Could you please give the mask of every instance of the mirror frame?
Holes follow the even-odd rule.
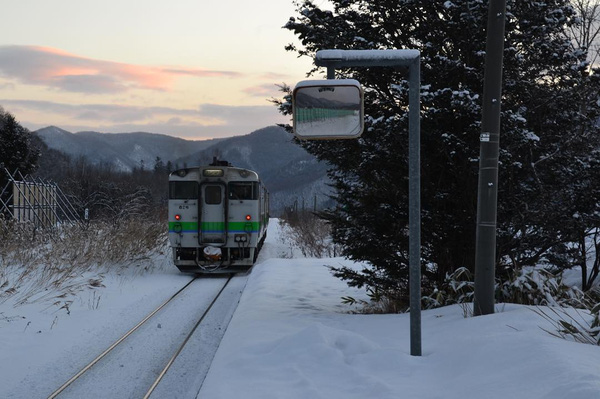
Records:
[[[299,82],[294,89],[292,95],[293,130],[296,137],[305,140],[323,140],[346,139],[352,139],[360,137],[364,129],[364,92],[359,82],[353,79],[330,79],[326,80],[308,80]],[[297,129],[298,125],[297,117],[299,113],[297,111],[297,101],[296,97],[299,91],[308,88],[324,88],[326,92],[331,92],[334,88],[349,87],[356,88],[358,93],[359,123],[359,131],[353,134],[343,131],[339,134],[334,134],[338,131],[334,129],[334,133],[324,131],[322,134],[309,135],[303,134],[299,134]]]

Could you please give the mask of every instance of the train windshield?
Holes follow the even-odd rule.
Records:
[[[229,199],[234,200],[258,200],[258,182],[230,182],[229,185]]]
[[[204,188],[204,193],[205,203],[211,205],[217,205],[221,203],[222,199],[222,187],[217,185],[213,185],[209,186],[206,186],[205,190]]]
[[[169,199],[198,199],[199,193],[199,186],[197,182],[189,181],[171,181],[169,184]]]

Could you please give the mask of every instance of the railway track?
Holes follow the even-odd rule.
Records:
[[[236,307],[248,277],[229,275],[225,278],[194,278],[154,310],[51,394],[47,399],[60,398],[128,397],[142,398],[159,397],[196,397],[221,339]]]

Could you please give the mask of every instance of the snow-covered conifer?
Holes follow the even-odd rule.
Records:
[[[31,134],[28,130],[18,123],[14,116],[0,107],[0,191],[7,182],[7,177],[4,171],[5,167],[12,174],[18,169],[24,176],[34,171],[36,167],[39,156],[39,150],[31,143]]]
[[[331,0],[332,12],[308,0],[297,3],[298,14],[284,26],[298,36],[302,46],[290,45],[286,49],[311,58],[319,49],[418,49],[421,53],[422,254],[426,282],[443,281],[447,273],[464,266],[473,271],[479,142],[488,2],[480,0],[425,1]],[[597,152],[600,142],[596,121],[600,110],[598,73],[589,73],[585,49],[575,48],[566,31],[579,20],[567,0],[550,0],[543,2],[508,0],[507,8],[502,111],[498,227],[498,270],[536,263],[567,240],[568,224],[574,213],[590,215],[596,213],[599,196],[593,182],[600,177]],[[334,240],[344,245],[346,255],[352,259],[369,261],[374,267],[360,272],[342,268],[336,273],[351,284],[376,286],[401,300],[405,299],[408,275],[408,212],[407,127],[408,85],[402,72],[387,68],[354,68],[337,71],[338,77],[357,78],[365,89],[366,132],[356,141],[309,142],[304,144],[309,151],[332,166],[330,173],[336,192],[337,207],[324,214],[334,228]],[[280,109],[289,113],[288,102],[280,101]]]

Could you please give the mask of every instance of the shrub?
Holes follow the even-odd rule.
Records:
[[[429,309],[454,304],[459,304],[471,302],[473,298],[474,288],[473,278],[471,273],[468,269],[463,267],[458,269],[451,274],[447,274],[443,283],[440,287],[434,286],[433,291],[422,297],[422,304],[424,308]]]
[[[575,287],[568,287],[562,280],[562,274],[554,274],[544,269],[529,268],[525,268],[515,272],[508,281],[506,281],[498,287],[496,297],[499,302],[505,302],[529,305],[568,306],[576,306],[580,305],[583,297],[583,293]]]
[[[287,231],[286,232],[283,240],[293,247],[298,248],[305,257],[334,257],[340,253],[339,248],[331,239],[331,229],[329,224],[312,212],[306,211],[301,212],[288,212],[280,219],[280,223],[286,228],[281,230]]]

